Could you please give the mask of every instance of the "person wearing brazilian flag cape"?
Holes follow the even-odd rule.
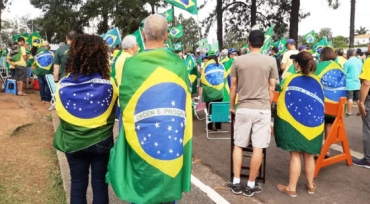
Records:
[[[311,54],[305,51],[289,57],[294,60],[293,63],[298,73],[290,75],[286,78],[277,102],[277,113],[274,119],[274,133],[277,146],[285,150],[290,152],[290,172],[289,183],[287,186],[280,184],[277,187],[279,191],[291,197],[297,197],[296,191],[297,183],[301,173],[301,156],[303,156],[307,181],[306,185],[306,189],[309,194],[314,194],[316,190],[316,186],[313,181],[315,167],[314,154],[319,154],[321,150],[324,127],[324,92],[319,80],[314,74],[316,68],[316,64]]]
[[[117,140],[111,152],[106,179],[113,189],[118,198],[135,204],[155,204],[169,202],[174,202],[182,198],[182,193],[191,191],[192,139],[192,117],[191,96],[189,86],[189,79],[185,63],[174,53],[164,48],[164,44],[168,37],[166,20],[160,15],[154,14],[146,18],[143,32],[146,46],[146,50],[126,60],[123,70],[119,94],[119,100],[123,123]]]
[[[70,169],[71,179],[71,192],[70,203],[86,203],[86,191],[88,186],[89,176],[89,170],[91,166],[93,197],[93,203],[109,203],[108,192],[108,185],[105,181],[105,177],[111,148],[113,145],[113,127],[115,122],[114,113],[115,104],[117,97],[117,89],[114,81],[110,76],[110,71],[108,53],[105,42],[100,36],[83,34],[77,36],[75,41],[72,42],[69,52],[69,56],[66,65],[65,70],[68,74],[57,83],[56,98],[56,110],[60,119],[60,123],[56,131],[53,143],[53,147],[60,151],[65,152]]]
[[[344,71],[339,63],[335,62],[336,56],[335,51],[330,47],[324,47],[320,54],[320,62],[317,67],[315,74],[319,79],[324,91],[325,101],[326,102],[338,103],[341,97],[346,97],[346,77]],[[326,138],[329,133],[333,123],[336,117],[327,115],[325,117],[325,124],[324,137]],[[326,158],[331,156],[328,151],[326,154]]]

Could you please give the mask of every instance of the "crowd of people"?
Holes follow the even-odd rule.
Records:
[[[201,50],[195,56],[190,53],[176,52],[177,56],[163,47],[168,37],[166,20],[161,15],[150,15],[145,21],[143,34],[146,50],[138,53],[138,43],[133,35],[125,36],[122,41],[122,50],[115,52],[112,61],[107,44],[100,36],[70,32],[66,36],[66,43],[53,53],[47,64],[38,62],[44,54],[50,52],[50,46],[45,40],[40,48],[26,44],[24,38],[18,38],[18,52],[10,51],[7,57],[12,77],[17,81],[18,95],[25,97],[24,88],[29,88],[27,79],[32,71],[39,81],[41,102],[51,101],[51,94],[45,78],[45,74],[52,74],[57,85],[56,98],[56,110],[61,121],[54,138],[53,147],[65,153],[69,164],[71,177],[71,204],[86,203],[86,191],[88,186],[90,166],[93,192],[93,203],[108,203],[108,183],[112,185],[118,198],[134,203],[174,203],[181,198],[183,192],[189,192],[191,168],[191,147],[192,127],[190,83],[197,84],[196,94],[204,103],[218,102],[225,101],[225,86],[229,87],[230,112],[235,115],[234,133],[233,168],[234,178],[226,184],[233,193],[249,196],[262,192],[262,185],[256,181],[263,156],[263,149],[269,146],[271,138],[271,107],[275,90],[280,92],[274,120],[274,132],[277,146],[290,152],[290,177],[288,185],[278,184],[278,190],[292,197],[297,197],[296,189],[301,170],[301,156],[303,156],[307,181],[306,189],[309,194],[314,194],[317,187],[314,181],[315,155],[320,154],[322,145],[335,119],[325,114],[324,101],[338,102],[339,97],[347,97],[346,117],[353,116],[353,102],[357,102],[363,122],[364,146],[364,159],[352,159],[355,165],[370,168],[370,116],[366,110],[370,109],[370,59],[362,60],[363,52],[351,48],[345,53],[341,48],[335,51],[329,47],[323,48],[316,56],[307,51],[308,47],[302,44],[297,51],[297,42],[293,39],[287,40],[287,51],[280,55],[278,47],[272,47],[270,57],[260,53],[266,37],[261,30],[252,30],[248,38],[248,50],[224,49],[220,52]],[[242,160],[242,150],[252,142],[253,152],[250,165],[250,174],[247,185],[243,186],[240,179]],[[198,79],[189,83],[189,72],[184,61],[189,54],[195,59],[194,69],[198,70]],[[116,142],[112,135],[115,119],[119,121],[119,135]],[[207,127],[209,131],[221,131],[221,123],[211,124]],[[171,137],[166,133],[173,131],[174,123],[179,120],[178,127]],[[175,167],[161,161],[177,160]],[[148,186],[137,185],[148,182]],[[182,170],[174,170],[176,165]],[[152,147],[145,147],[148,142]]]

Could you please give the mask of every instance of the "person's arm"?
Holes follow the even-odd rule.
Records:
[[[276,83],[276,78],[270,78],[269,81],[269,85],[268,89],[269,87],[270,102],[272,104],[274,96],[275,89]]]
[[[370,80],[363,80],[361,84],[360,93],[359,110],[362,117],[365,117],[366,115],[365,102],[366,98],[368,95],[370,88]]]
[[[59,56],[59,48],[55,53],[53,61],[54,65],[53,66],[54,70],[53,72],[54,80],[55,82],[59,81],[59,71],[61,62]]]
[[[230,94],[230,112],[234,114],[235,114],[235,107],[236,93],[238,81],[237,77],[231,77],[231,81]]]
[[[14,62],[13,63],[10,59],[9,53],[6,58],[6,60],[10,65],[14,66],[15,65]]]
[[[285,70],[286,68],[288,57],[287,53],[284,53],[280,66],[281,70]]]
[[[348,63],[345,63],[343,67],[343,73],[344,71],[345,75],[348,75],[348,71],[349,71],[348,67]]]

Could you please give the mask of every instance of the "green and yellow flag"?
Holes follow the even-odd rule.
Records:
[[[202,96],[204,102],[211,102],[217,99],[223,98],[224,94],[224,85],[225,87],[224,81],[227,76],[227,74],[224,67],[220,62],[218,66],[217,65],[215,61],[216,60],[209,60],[205,65],[203,69],[202,70],[201,78],[201,83],[203,88],[203,92]]]
[[[145,50],[145,46],[144,39],[142,35],[142,28],[139,28],[139,29],[135,31],[132,35],[136,37],[136,40],[138,44],[139,49],[138,51],[139,53]]]
[[[317,41],[316,38],[316,34],[314,30],[312,30],[312,31],[308,33],[305,35],[304,34],[304,39],[305,43],[310,44],[312,44],[316,42]]]
[[[30,37],[29,34],[25,33],[21,34],[14,35],[13,34],[12,39],[14,42],[18,42],[17,41],[19,37],[23,37],[25,40],[25,42],[27,42],[29,37]]]
[[[190,13],[195,15],[198,14],[197,1],[198,0],[166,0],[166,2],[174,6],[184,10]]]
[[[188,53],[187,58],[185,61],[186,67],[187,65],[187,70],[188,72],[191,85],[191,94],[195,94],[197,91],[197,85],[198,71],[196,67],[195,60],[195,56],[189,54]]]
[[[168,21],[166,22],[170,22],[173,21],[174,11],[174,9],[168,9],[168,10],[162,13],[159,13],[159,15],[161,15]]]
[[[53,147],[63,152],[75,152],[81,150],[106,139],[112,135],[115,117],[115,107],[117,96],[117,88],[113,79],[103,79],[99,73],[96,73],[90,76],[84,75],[78,75],[77,79],[71,74],[64,78],[57,84],[56,99],[56,110],[60,119],[60,123],[56,131],[53,143]]]
[[[272,39],[273,32],[274,28],[274,25],[272,25],[265,33],[265,38],[263,47],[261,49],[261,54],[268,55],[268,54],[270,47]]]
[[[30,46],[41,47],[42,41],[43,41],[41,37],[38,32],[33,32],[29,38],[28,38],[27,42],[28,42]]]
[[[308,76],[305,76],[301,74],[294,74],[287,77],[281,93],[280,94],[277,103],[277,113],[274,119],[274,133],[277,146],[285,150],[290,151],[306,152],[312,154],[319,154],[321,150],[324,127],[324,95],[322,87],[317,77],[312,74]]]
[[[189,78],[185,64],[177,55],[165,49],[156,49],[140,53],[128,59],[125,63],[122,76],[128,76],[123,78],[119,89],[126,90],[119,93],[119,101],[122,112],[123,127],[114,146],[111,150],[110,160],[108,166],[107,182],[111,184],[118,198],[129,202],[141,204],[169,202],[182,199],[182,192],[189,192],[191,188],[192,142],[192,104],[189,89]]]
[[[183,35],[183,26],[181,25],[177,25],[179,26],[172,27],[169,31],[169,36],[172,38],[181,38]]]
[[[182,42],[178,42],[174,44],[174,50],[177,51],[182,51],[183,47],[183,46]]]
[[[331,102],[335,103],[338,102],[341,97],[345,97],[346,95],[346,77],[341,66],[341,65],[334,61],[326,61],[318,63],[315,73],[315,74],[319,79],[321,84],[322,84],[324,91],[325,101]]]

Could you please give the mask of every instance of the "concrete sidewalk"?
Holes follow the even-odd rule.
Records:
[[[210,197],[214,197],[212,198],[218,203],[229,203],[224,200],[220,198],[218,199],[217,194],[215,199],[215,194],[207,196],[204,192],[203,193],[204,189],[209,190],[206,192],[213,191],[212,189],[207,189],[210,187],[203,185],[202,190],[198,187],[192,184],[192,191],[189,193],[184,193],[183,198],[179,203],[192,204],[196,203],[205,204],[211,204],[215,203]],[[66,192],[67,201],[69,204],[70,192],[70,175],[68,163],[64,153],[57,151],[58,158],[63,182],[64,189]],[[205,173],[202,174],[207,174],[207,179],[215,185],[219,183],[223,182],[223,179],[217,175],[211,174],[209,170],[205,167],[200,164],[194,163],[193,172],[195,168],[196,169]],[[128,203],[118,199],[115,195],[110,185],[109,187],[109,195],[111,204],[117,204]],[[59,123],[59,118],[54,110],[53,112],[52,110],[53,122],[54,129],[55,131]],[[88,203],[92,203],[92,189],[90,183],[87,193],[87,197]],[[115,135],[117,135],[117,127],[115,127]]]

